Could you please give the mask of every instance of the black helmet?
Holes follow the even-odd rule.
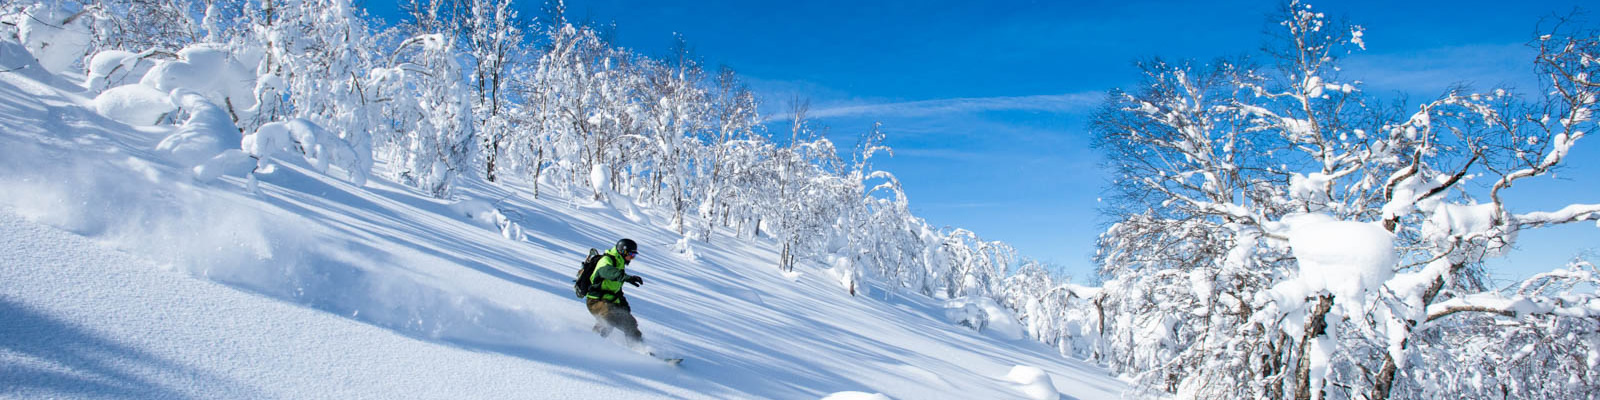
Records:
[[[623,238],[616,243],[615,248],[619,255],[626,255],[636,253],[638,248],[636,242],[627,238]]]

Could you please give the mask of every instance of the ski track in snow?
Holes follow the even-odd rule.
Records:
[[[851,297],[821,270],[805,264],[786,274],[772,267],[775,254],[771,241],[736,239],[720,230],[712,243],[691,242],[694,257],[673,256],[678,234],[655,223],[669,218],[648,208],[625,211],[547,193],[535,201],[522,183],[465,183],[462,197],[493,202],[526,230],[526,241],[506,240],[496,227],[402,186],[375,177],[362,188],[315,172],[303,162],[280,160],[275,172],[260,175],[260,193],[251,193],[237,176],[202,184],[152,150],[168,129],[127,126],[96,114],[63,83],[41,83],[16,74],[0,74],[0,397],[11,398],[818,398],[841,392],[879,393],[898,399],[1028,398],[1006,375],[1017,365],[1043,369],[1066,398],[1115,398],[1126,385],[1099,368],[1066,359],[1042,344],[974,332],[944,320],[942,301],[872,289],[870,297]],[[644,287],[627,289],[646,339],[656,352],[689,359],[676,369],[590,334],[591,318],[570,294],[569,278],[588,247],[605,247],[621,235],[640,240],[643,253],[629,271],[647,277]]]

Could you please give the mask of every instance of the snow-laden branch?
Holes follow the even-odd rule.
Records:
[[[1046,296],[1063,295],[1068,298],[1094,298],[1100,296],[1103,292],[1103,288],[1086,286],[1070,283],[1063,283],[1052,288],[1046,292]]]
[[[1505,296],[1494,293],[1477,293],[1432,304],[1427,307],[1427,321],[1431,321],[1461,312],[1480,312],[1491,313],[1513,318],[1534,315],[1549,315],[1578,318],[1600,318],[1600,298],[1592,294],[1574,294],[1554,296]]]
[[[442,47],[446,44],[443,36],[439,34],[424,34],[412,37],[404,41],[398,45],[391,56],[389,65],[396,66],[405,49],[414,45],[421,45],[427,48],[433,48]]]
[[[1520,227],[1534,227],[1592,220],[1600,221],[1600,204],[1572,204],[1553,212],[1532,212],[1513,216],[1514,222]]]
[[[1553,288],[1569,288],[1581,284],[1600,285],[1600,274],[1596,271],[1594,266],[1586,261],[1574,262],[1568,269],[1561,269],[1538,274],[1525,280],[1517,289],[1517,296],[1532,296]]]
[[[1600,275],[1590,263],[1579,260],[1565,268],[1538,274],[1523,281],[1513,294],[1505,295],[1498,292],[1474,293],[1431,304],[1427,308],[1427,322],[1462,312],[1485,312],[1514,318],[1535,315],[1548,315],[1578,318],[1600,318],[1600,297],[1591,292],[1571,291],[1574,286],[1600,284]]]

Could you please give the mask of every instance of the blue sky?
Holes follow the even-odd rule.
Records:
[[[1096,167],[1101,158],[1089,148],[1086,120],[1108,89],[1135,85],[1139,75],[1132,62],[1149,57],[1205,60],[1259,49],[1277,1],[820,1],[768,2],[733,0],[667,1],[568,0],[571,18],[615,22],[617,44],[651,54],[664,55],[678,32],[711,65],[725,64],[737,70],[764,99],[764,115],[781,117],[793,95],[810,99],[812,115],[844,149],[876,121],[881,121],[896,156],[875,163],[901,178],[916,213],[935,225],[966,227],[989,239],[1009,242],[1028,257],[1050,262],[1080,281],[1091,274],[1094,239],[1102,229],[1096,202],[1108,176]],[[1366,27],[1367,51],[1347,58],[1345,71],[1364,81],[1367,92],[1405,94],[1414,99],[1430,99],[1455,81],[1481,88],[1506,83],[1532,88],[1531,51],[1523,47],[1540,18],[1574,9],[1579,1],[1362,1],[1312,2],[1316,9]],[[1584,224],[1522,236],[1523,251],[1495,267],[1511,277],[1555,267],[1579,248],[1600,244],[1600,228]],[[1571,180],[1518,185],[1516,193],[1542,207],[1554,191],[1570,202],[1600,203],[1600,162],[1580,160],[1563,176]],[[1581,143],[1573,158],[1600,158],[1599,143]],[[539,1],[520,1],[525,16],[538,16]]]

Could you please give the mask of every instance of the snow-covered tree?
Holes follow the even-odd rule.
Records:
[[[472,0],[467,6],[467,17],[462,24],[463,35],[467,39],[465,50],[474,62],[471,78],[476,95],[473,99],[473,113],[475,117],[475,130],[481,138],[486,179],[492,182],[497,180],[497,164],[505,146],[509,146],[513,131],[519,128],[515,123],[516,107],[522,103],[513,89],[520,73],[526,73],[523,26],[511,1]]]
[[[609,47],[594,30],[569,23],[561,15],[562,10],[558,4],[553,10],[550,24],[544,34],[545,50],[529,80],[525,95],[529,103],[525,110],[529,126],[516,133],[517,148],[526,152],[519,159],[521,165],[530,170],[537,182],[553,181],[560,190],[568,191],[586,186],[598,199],[603,188],[590,187],[588,176],[596,167],[610,171],[606,164],[609,150],[616,150],[614,139],[619,134],[612,128],[617,125],[614,110],[605,109],[604,105],[618,103],[605,99],[607,95],[615,94],[621,85],[607,81],[621,75],[614,61],[619,52]]]
[[[995,296],[1000,289],[1009,267],[1018,261],[1016,251],[1003,242],[983,240],[977,233],[961,228],[954,228],[945,233],[936,234],[933,241],[928,241],[935,249],[929,266],[931,278],[936,280],[936,286],[944,289],[943,295],[949,298],[965,296]]]
[[[734,163],[736,153],[749,152],[751,138],[756,137],[755,130],[760,123],[755,96],[739,79],[731,68],[723,67],[717,73],[711,99],[715,128],[705,132],[707,145],[702,163],[708,164],[710,174],[703,176],[701,203],[698,207],[702,240],[710,243],[720,215],[723,220],[720,225],[729,225],[726,221],[730,213],[728,203],[738,189],[729,185],[738,165]]]
[[[781,249],[777,267],[788,272],[801,257],[817,254],[828,237],[827,232],[840,214],[839,201],[853,202],[855,198],[842,198],[837,188],[845,183],[836,172],[841,165],[837,152],[831,141],[813,129],[806,117],[810,102],[794,99],[791,103],[791,113],[789,136],[784,144],[770,148],[773,152],[770,158],[773,173],[761,190],[767,191],[766,204],[759,209],[765,215],[779,241]]]
[[[42,68],[50,73],[63,73],[80,64],[90,51],[94,33],[90,26],[95,22],[94,8],[70,1],[50,1],[37,3],[7,4],[0,6],[0,26],[4,26],[6,39],[20,43],[32,54]]]
[[[1535,41],[1541,56],[1534,62],[1547,81],[1547,97],[1526,100],[1505,89],[1475,95],[1459,87],[1409,113],[1383,106],[1340,75],[1339,57],[1364,45],[1360,27],[1332,22],[1303,3],[1290,2],[1262,66],[1243,58],[1206,64],[1145,62],[1146,83],[1136,92],[1116,92],[1094,123],[1097,146],[1107,152],[1118,177],[1109,213],[1116,223],[1102,235],[1100,252],[1107,361],[1116,369],[1137,373],[1144,389],[1196,397],[1321,398],[1457,397],[1492,389],[1518,393],[1562,395],[1594,390],[1593,369],[1576,370],[1576,380],[1538,378],[1499,388],[1477,385],[1436,385],[1438,369],[1459,368],[1459,339],[1506,345],[1534,336],[1504,333],[1558,319],[1568,340],[1584,343],[1582,328],[1596,323],[1590,296],[1545,285],[1541,291],[1511,293],[1488,287],[1482,260],[1503,254],[1520,230],[1597,218],[1596,205],[1577,204],[1558,210],[1514,214],[1499,194],[1517,181],[1544,176],[1560,165],[1573,143],[1594,127],[1595,86],[1587,81],[1595,56],[1593,32],[1556,31]],[[1587,350],[1566,347],[1543,354],[1589,357]],[[1583,281],[1588,276],[1568,269],[1561,279]],[[1489,185],[1472,185],[1476,176],[1491,176]],[[1451,338],[1463,329],[1481,335]]]
[[[221,42],[223,38],[209,37],[205,23],[210,13],[220,13],[229,9],[238,10],[243,4],[215,5],[216,1],[203,2],[192,0],[103,0],[95,2],[89,9],[94,18],[96,48],[103,50],[125,50],[137,52],[153,49],[175,51],[190,44],[202,41]],[[222,31],[221,25],[212,30]],[[217,26],[221,21],[214,21]]]
[[[377,99],[371,72],[377,65],[376,42],[363,17],[347,0],[265,0],[245,10],[253,22],[251,31],[236,52],[241,61],[256,68],[255,105],[240,114],[240,127],[249,132],[268,123],[305,119],[338,136],[353,149],[355,159],[339,161],[339,165],[350,173],[354,182],[362,185],[373,167],[374,133],[383,134],[379,128],[385,116]],[[229,109],[239,111],[237,105],[229,103]]]
[[[928,246],[924,232],[927,228],[924,221],[911,213],[909,198],[897,178],[890,172],[876,169],[871,161],[879,154],[892,155],[892,149],[882,144],[887,139],[879,124],[875,124],[872,128],[861,135],[853,153],[853,159],[842,180],[847,185],[841,188],[844,197],[860,199],[854,204],[846,203],[836,229],[839,241],[843,242],[835,252],[851,258],[856,268],[879,281],[892,290],[910,289],[924,295],[932,294],[928,288],[930,270],[924,265],[923,250]]]
[[[777,169],[773,167],[774,162],[773,155],[777,154],[776,144],[764,136],[757,135],[745,140],[736,140],[723,143],[726,186],[718,192],[727,198],[723,201],[722,225],[733,227],[738,237],[754,238],[759,236],[761,227],[764,223],[763,215],[771,207],[774,193],[771,188],[776,181]]]
[[[392,116],[383,128],[383,154],[395,164],[393,174],[402,181],[439,197],[448,195],[454,179],[470,172],[470,163],[474,149],[470,90],[463,79],[452,41],[442,34],[422,33],[403,41],[398,47],[389,68],[373,70],[373,82],[382,104],[383,114]]]
[[[681,234],[688,230],[686,218],[697,201],[699,187],[693,187],[693,176],[709,174],[705,164],[699,162],[708,146],[700,141],[703,132],[707,130],[711,121],[711,101],[705,88],[705,74],[700,61],[693,56],[685,40],[679,35],[670,62],[639,62],[645,82],[640,95],[647,100],[642,105],[649,146],[644,150],[654,162],[649,179],[650,197],[658,204],[666,204],[672,211],[671,225]]]

